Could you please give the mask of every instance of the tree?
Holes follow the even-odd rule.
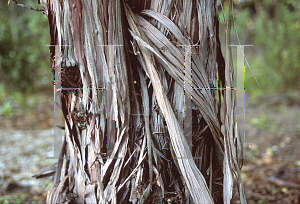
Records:
[[[141,1],[131,0],[124,1],[118,0],[103,1],[90,0],[68,0],[62,1],[42,0],[41,5],[49,20],[51,43],[50,51],[51,65],[56,75],[61,73],[62,98],[62,110],[65,120],[65,136],[55,176],[53,188],[48,192],[47,203],[70,203],[74,201],[81,203],[167,203],[229,203],[232,197],[233,171],[238,172],[241,202],[245,203],[240,178],[239,165],[234,144],[238,138],[234,133],[234,93],[230,90],[217,91],[216,86],[233,87],[233,74],[228,43],[226,47],[226,65],[221,52],[218,32],[218,19],[216,1],[193,0],[189,1],[169,0],[145,0]],[[220,113],[222,95],[224,98],[225,115],[223,120]],[[221,131],[222,120],[225,126],[225,133]],[[227,27],[227,40],[229,35]]]

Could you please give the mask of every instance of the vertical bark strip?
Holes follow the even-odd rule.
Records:
[[[149,124],[150,122],[149,117],[150,113],[149,106],[149,98],[146,83],[145,84],[145,79],[140,69],[138,69],[139,74],[140,78],[141,88],[143,104],[144,112],[145,130],[147,141],[148,160],[149,166],[149,174],[150,186],[150,190],[152,190],[153,171],[152,158],[152,142],[150,129]]]
[[[225,151],[224,158],[224,181],[223,190],[224,196],[223,200],[225,204],[230,204],[232,198],[233,190],[233,181],[234,183],[233,172],[236,171],[237,173],[237,180],[241,203],[243,204],[247,203],[245,198],[243,186],[241,178],[240,168],[238,164],[237,152],[234,143],[234,138],[238,137],[235,133],[236,124],[236,120],[234,116],[236,115],[235,110],[236,102],[235,104],[236,99],[233,87],[236,87],[234,83],[234,73],[232,61],[232,55],[231,50],[229,46],[231,43],[230,36],[231,22],[232,4],[231,0],[229,2],[229,17],[225,23],[225,85],[226,87],[224,104],[225,102],[225,125],[226,129],[225,133],[224,142]]]

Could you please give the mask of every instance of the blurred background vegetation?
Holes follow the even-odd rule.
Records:
[[[259,83],[260,87],[257,84],[246,63],[246,75],[245,79],[246,95],[248,95],[252,102],[257,100],[258,97],[278,93],[284,93],[290,95],[296,95],[300,87],[300,67],[299,63],[300,55],[300,0],[255,0],[247,1],[233,0],[234,3],[233,10],[235,26],[232,24],[232,43],[238,45],[237,36],[239,36],[241,45],[252,44],[254,47],[245,47],[245,55],[253,72]],[[224,26],[223,14],[221,9],[219,9],[220,25]],[[223,1],[223,8],[228,8],[228,1]],[[228,10],[226,10],[224,15],[228,17]]]
[[[287,92],[292,94],[300,88],[300,68],[299,64],[300,52],[300,0],[234,0],[233,10],[235,26],[232,27],[232,43],[238,45],[237,36],[239,36],[241,45],[249,44],[253,44],[253,47],[245,47],[245,54],[251,68],[260,85],[259,88],[246,64],[246,93],[253,102],[260,96],[272,94],[278,92]],[[0,114],[8,116],[14,113],[13,108],[17,106],[23,107],[30,106],[34,107],[37,99],[34,94],[52,90],[51,82],[52,76],[49,65],[49,54],[48,47],[44,46],[49,43],[49,37],[47,17],[40,12],[32,11],[18,7],[12,2],[8,5],[6,0],[0,1],[0,73]],[[220,31],[221,41],[224,37],[224,22],[221,4],[219,0]],[[36,0],[20,0],[19,2],[33,7],[40,8]],[[225,15],[228,19],[228,0],[222,0],[222,4],[225,9]]]
[[[3,116],[7,116],[11,117],[14,113],[14,109],[19,107],[24,109],[30,107],[34,108],[38,100],[36,94],[51,89],[51,85],[52,75],[49,66],[49,50],[46,44],[49,44],[49,34],[47,17],[42,14],[42,12],[33,11],[23,8],[18,7],[11,1],[9,6],[7,0],[0,1],[0,87],[0,114]],[[37,0],[22,0],[17,3],[19,3],[38,8],[42,8],[37,4]]]

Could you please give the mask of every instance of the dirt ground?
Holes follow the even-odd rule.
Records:
[[[244,165],[242,169],[242,175],[245,192],[248,203],[252,204],[275,203],[300,203],[300,110],[300,93],[292,94],[278,94],[263,97],[253,103],[246,102],[245,145],[245,154]],[[47,194],[47,190],[51,188],[51,178],[41,179],[37,180],[31,176],[54,161],[47,159],[53,152],[53,96],[49,95],[41,98],[35,110],[24,113],[16,107],[14,117],[8,118],[0,117],[0,133],[1,137],[0,150],[2,158],[0,164],[0,203],[44,203]],[[235,192],[236,197],[232,203],[240,203]]]
[[[276,94],[259,98],[256,103],[246,103],[245,113],[246,117],[245,130],[245,156],[244,165],[242,169],[242,175],[245,192],[248,203],[254,204],[273,203],[300,203],[300,125],[300,104],[299,93],[288,94],[284,93],[282,94]],[[234,203],[240,203],[236,199]]]

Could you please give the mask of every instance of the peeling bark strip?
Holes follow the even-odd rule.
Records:
[[[222,193],[231,194],[232,170],[239,168],[235,159],[230,159],[234,154],[234,137],[232,124],[234,101],[227,91],[225,97],[227,116],[225,125],[226,135],[221,132],[220,106],[215,89],[218,74],[224,84],[224,62],[218,37],[218,21],[216,1],[192,0],[80,0],[41,0],[41,4],[49,20],[51,45],[56,45],[61,49],[62,86],[69,89],[62,92],[63,112],[65,119],[65,143],[61,152],[67,159],[60,160],[56,173],[54,185],[47,195],[47,204],[76,202],[81,203],[93,202],[102,204],[111,203],[163,203],[175,201],[179,203],[211,203],[230,202],[231,197]],[[192,133],[189,137],[190,149],[183,134],[189,123],[187,117],[191,120]],[[185,91],[192,100],[187,115],[184,111]],[[226,85],[230,85],[233,74],[226,63]],[[55,62],[55,51],[52,46],[49,50],[53,69]],[[192,46],[188,54],[187,64],[185,64],[185,48],[188,44]],[[226,60],[231,61],[230,55],[226,55]],[[240,178],[238,189],[242,190]],[[184,68],[188,69],[186,77]]]
[[[149,99],[147,87],[145,82],[145,78],[143,75],[141,70],[139,68],[138,70],[140,78],[142,96],[144,111],[145,130],[146,135],[147,139],[148,158],[149,166],[149,175],[150,189],[152,190],[153,171],[152,156],[152,142],[150,129],[149,124],[149,113],[150,115],[149,106]]]

